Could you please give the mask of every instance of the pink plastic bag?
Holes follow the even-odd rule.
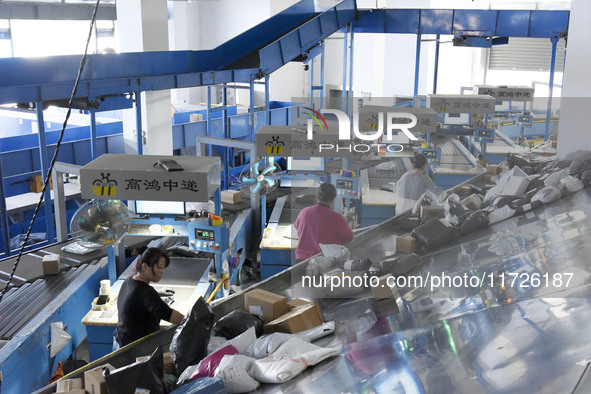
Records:
[[[191,380],[197,379],[203,377],[213,377],[222,359],[226,355],[238,355],[239,353],[235,347],[231,345],[229,345],[213,353],[209,356],[203,359],[198,365],[197,370],[195,374],[191,376]]]

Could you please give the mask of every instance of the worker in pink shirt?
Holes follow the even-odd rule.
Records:
[[[299,242],[296,251],[296,260],[302,260],[313,256],[321,252],[319,244],[343,244],[353,239],[353,232],[344,217],[340,214],[332,210],[333,204],[336,197],[336,187],[330,183],[322,183],[319,188],[316,194],[317,203],[313,206],[304,208],[299,214],[294,224],[298,234]]]

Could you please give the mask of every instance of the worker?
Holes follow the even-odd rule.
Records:
[[[170,262],[168,255],[158,248],[148,248],[144,246],[139,249],[140,256],[136,263],[136,274],[127,278],[122,285],[117,299],[118,317],[118,323],[114,333],[113,351],[154,332],[159,329],[161,318],[174,324],[179,324],[184,316],[179,312],[169,307],[160,297],[157,291],[150,286],[150,282],[159,282]]]
[[[434,182],[425,174],[427,166],[427,160],[424,155],[415,153],[414,157],[412,160],[413,170],[406,172],[395,185],[394,192],[397,196],[396,213],[399,214],[413,208],[421,196],[428,190],[437,196],[442,193],[442,189],[434,184]]]
[[[353,239],[353,232],[344,217],[340,214],[332,210],[333,204],[336,197],[336,189],[334,185],[330,183],[322,183],[319,188],[316,194],[316,204],[310,207],[304,208],[299,214],[294,224],[298,234],[299,241],[296,251],[296,261],[304,260],[321,252],[319,244],[343,244]]]

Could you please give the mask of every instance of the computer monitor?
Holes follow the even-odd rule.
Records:
[[[496,101],[495,106],[495,112],[500,113],[507,113],[511,112],[511,102],[509,101]]]
[[[470,125],[470,114],[468,113],[459,113],[455,114],[451,113],[446,113],[444,117],[444,119],[443,123],[446,125],[460,125],[465,126]]]
[[[324,171],[324,158],[320,157],[303,158],[301,157],[287,157],[287,169],[293,171]]]
[[[138,215],[186,215],[185,202],[181,201],[157,201],[135,200],[135,213]]]

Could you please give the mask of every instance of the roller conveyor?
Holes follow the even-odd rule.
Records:
[[[18,288],[14,287],[10,289],[5,295],[0,305],[0,316],[2,316],[2,320],[0,320],[0,340],[4,341],[8,341],[45,307],[58,297],[60,293],[78,277],[87,266],[81,266],[79,267],[74,267],[57,275],[53,275],[43,279],[38,279],[31,283],[26,283]]]

